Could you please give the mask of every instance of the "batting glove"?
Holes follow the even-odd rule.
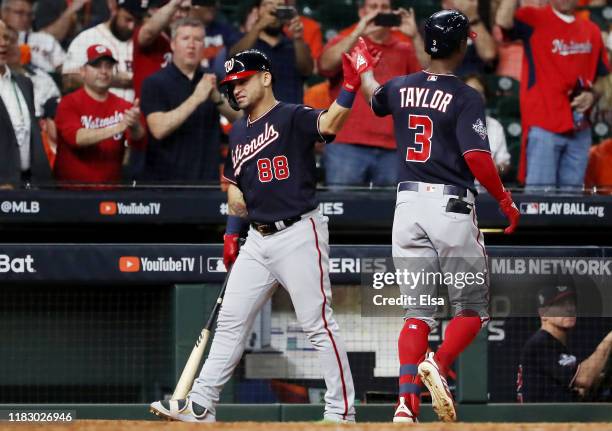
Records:
[[[369,49],[364,39],[360,37],[357,43],[351,51],[350,57],[352,66],[359,76],[360,75],[374,69],[380,60],[381,56],[381,52],[378,50],[373,50]]]
[[[357,72],[355,68],[353,68],[351,58],[348,54],[344,53],[342,56],[342,65],[344,81],[343,84],[343,88],[348,91],[352,93],[356,93],[359,89],[361,85],[361,81],[360,76]]]
[[[504,191],[505,196],[499,203],[500,208],[508,220],[509,220],[510,224],[504,231],[505,234],[510,234],[514,232],[518,224],[520,217],[520,213],[515,203],[513,202],[511,194],[509,191]]]
[[[225,266],[228,271],[233,264],[237,258],[238,253],[239,249],[238,238],[239,240],[239,234],[225,234],[224,238],[223,261]]]

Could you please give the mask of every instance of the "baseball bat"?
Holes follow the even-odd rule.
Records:
[[[231,266],[228,271],[216,301],[211,312],[208,320],[205,326],[202,330],[195,344],[183,370],[175,389],[172,398],[174,400],[185,399],[191,388],[198,372],[203,355],[209,340],[212,329],[214,324],[224,296],[231,271]]]
[[[483,233],[503,233],[505,229],[501,228],[483,228],[479,230]]]

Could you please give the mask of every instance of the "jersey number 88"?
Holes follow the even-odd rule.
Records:
[[[264,183],[272,181],[272,179],[283,180],[287,179],[290,175],[287,158],[283,155],[274,157],[272,160],[265,158],[257,159],[258,175],[260,182]]]

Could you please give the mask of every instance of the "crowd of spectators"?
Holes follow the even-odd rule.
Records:
[[[216,87],[223,75],[226,58],[250,47],[264,51],[272,61],[275,94],[279,100],[325,108],[336,97],[341,81],[341,57],[361,36],[380,59],[373,72],[381,83],[395,76],[426,69],[430,60],[424,51],[420,25],[430,9],[405,8],[391,0],[354,0],[355,23],[345,28],[316,20],[308,1],[282,0],[252,0],[239,2],[238,12],[228,16],[217,0],[0,0],[0,118],[8,127],[0,128],[0,187],[14,187],[26,182],[114,183],[134,180],[159,183],[219,183],[223,153],[232,122],[239,117]],[[464,12],[478,38],[468,41],[467,57],[454,74],[481,93],[489,108],[487,124],[493,159],[502,175],[532,188],[546,187],[576,189],[611,184],[608,166],[612,163],[611,139],[592,146],[593,125],[599,122],[598,136],[612,137],[612,86],[608,59],[612,44],[610,13],[593,14],[606,8],[606,0],[426,0],[423,4]],[[395,146],[391,122],[374,117],[366,100],[358,96],[346,125],[332,144],[320,146],[321,183],[333,187],[360,186],[391,186],[396,183]],[[399,17],[393,28],[375,24],[379,13],[394,13]],[[504,76],[510,84],[505,89],[495,77]]]

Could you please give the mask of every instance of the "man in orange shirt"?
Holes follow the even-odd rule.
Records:
[[[400,9],[392,11],[401,17],[401,25],[396,28],[378,26],[373,22],[378,13],[392,13],[391,0],[365,0],[360,3],[359,12],[360,22],[344,30],[326,45],[319,60],[319,73],[330,79],[330,91],[332,99],[336,97],[340,90],[342,82],[342,73],[341,62],[342,54],[349,51],[357,41],[362,36],[369,48],[382,54],[380,61],[374,69],[374,74],[378,82],[383,83],[395,76],[409,74],[420,70],[421,66],[417,57],[416,52],[424,52],[422,39],[418,32],[413,12]],[[395,150],[396,146],[391,117],[379,118],[375,116],[364,98],[358,96],[354,103],[353,108],[344,128],[339,132],[334,143],[326,145],[324,157],[327,184],[332,186],[365,185],[383,186],[396,184],[397,171]]]

